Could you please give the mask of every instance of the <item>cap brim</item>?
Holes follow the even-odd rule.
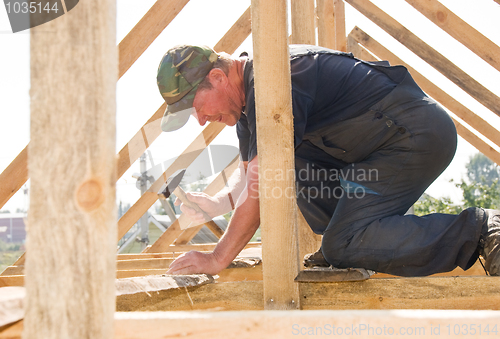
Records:
[[[193,111],[193,108],[191,107],[175,112],[170,112],[169,109],[171,106],[167,104],[167,108],[162,119],[161,124],[161,129],[165,132],[169,132],[174,131],[184,126],[188,122],[189,118]]]
[[[194,110],[193,105],[194,98],[196,93],[197,85],[193,89],[180,100],[172,104],[168,104],[166,109],[161,123],[161,127],[164,132],[174,131],[180,128],[185,125]]]

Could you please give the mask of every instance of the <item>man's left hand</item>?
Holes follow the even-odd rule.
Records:
[[[213,253],[203,253],[196,251],[191,251],[181,255],[170,264],[169,270],[165,273],[175,275],[202,274],[202,273],[214,275],[217,274],[225,268],[217,260]]]

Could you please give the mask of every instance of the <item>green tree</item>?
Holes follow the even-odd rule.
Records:
[[[469,162],[466,166],[467,172],[467,177],[471,183],[482,183],[487,185],[491,185],[495,180],[500,180],[500,167],[480,152],[470,158]]]
[[[461,212],[462,206],[453,204],[450,198],[446,197],[440,198],[441,199],[434,198],[429,195],[424,193],[422,197],[414,204],[414,214],[420,216],[429,214],[434,213],[457,214]]]
[[[425,194],[414,204],[415,215],[424,215],[432,213],[442,213],[457,214],[462,210],[469,207],[476,207],[500,209],[500,167],[493,162],[481,153],[478,153],[470,158],[469,162],[466,166],[467,172],[467,181],[463,179],[455,186],[462,190],[463,200],[463,205],[454,205],[449,197],[437,199]]]
[[[491,208],[496,209],[500,208],[500,186],[499,182],[500,178],[500,167],[481,153],[478,153],[471,157],[469,163],[466,165],[467,171],[468,182],[462,179],[460,183],[455,185],[463,191],[464,208],[473,207]]]

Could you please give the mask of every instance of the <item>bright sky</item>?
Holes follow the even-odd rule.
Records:
[[[156,73],[159,61],[167,49],[177,44],[203,44],[214,46],[250,4],[250,0],[191,0],[183,10],[121,79],[117,82],[117,151],[121,149],[163,102],[156,85]],[[28,30],[12,35],[5,8],[0,6],[0,44],[3,52],[0,56],[0,97],[0,171],[4,170],[29,141],[29,87],[30,67]],[[450,37],[402,0],[371,0],[377,5],[497,95],[500,96],[500,73],[494,69]],[[375,25],[346,4],[347,32],[357,25],[458,100],[498,128],[500,124],[500,118],[485,108]],[[500,45],[500,6],[492,0],[474,0],[473,6],[469,0],[441,0],[442,3],[495,43]],[[202,129],[191,117],[187,125],[179,131],[162,134],[150,148],[154,163],[157,164],[178,155]],[[460,192],[449,183],[450,179],[460,180],[465,174],[465,166],[471,154],[476,153],[476,149],[460,138],[457,154],[451,165],[427,192],[435,197],[448,196],[459,203]],[[119,0],[117,4],[117,43],[121,40],[153,4],[155,0]],[[139,172],[138,162],[117,182],[117,201],[133,203],[141,196],[132,177],[132,172]],[[213,144],[237,145],[234,128],[226,128]],[[26,205],[22,189],[3,208],[13,211]],[[235,53],[245,50],[251,51],[252,45],[250,38]],[[148,169],[152,165],[148,159]]]

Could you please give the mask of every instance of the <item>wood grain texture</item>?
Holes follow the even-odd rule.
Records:
[[[116,172],[115,133],[117,61],[116,36],[116,9],[114,1],[88,0],[79,3],[76,9],[57,19],[31,29],[31,141],[29,145],[29,170],[31,181],[31,191],[26,266],[26,314],[24,322],[24,338],[110,338],[113,334],[113,318],[115,301],[114,288],[116,265],[116,217],[115,194]]]
[[[158,0],[118,45],[119,56],[120,60],[119,65],[119,79],[123,75],[158,36],[177,15],[190,0]]]
[[[343,52],[347,51],[346,40],[346,34],[345,11],[345,7],[344,0],[333,0],[334,4],[334,11],[335,33],[335,49],[339,51],[343,51]]]
[[[499,71],[500,71],[500,47],[487,38],[468,24],[439,2],[436,0],[405,0],[411,5],[430,20],[458,41]]]
[[[361,282],[349,283],[301,283],[301,294],[303,309],[439,309],[460,309],[464,310],[485,309],[500,309],[500,296],[498,292],[498,277],[427,277],[425,278],[369,279]]]
[[[496,114],[500,116],[500,98],[479,83],[446,58],[423,41],[398,22],[367,0],[345,0],[352,6],[379,26],[401,43],[440,72],[450,80],[465,91],[479,102]]]
[[[334,8],[332,0],[317,0],[317,6],[318,28],[318,45],[321,46],[332,49],[335,49],[335,27]]]
[[[387,60],[392,64],[404,65],[408,70],[418,85],[428,94],[484,136],[500,147],[500,132],[486,121],[479,117],[422,75],[367,34],[357,27],[351,31],[350,36],[368,49],[382,59]],[[500,154],[493,148],[480,138],[454,119],[458,134],[464,138],[481,152],[497,164],[500,163]],[[358,50],[364,51],[363,47],[359,46]]]
[[[254,57],[254,72],[256,107],[257,140],[259,171],[259,190],[261,230],[263,247],[262,252],[264,264],[263,268],[265,309],[294,309],[300,307],[298,287],[293,281],[299,270],[299,257],[297,240],[297,209],[295,191],[293,125],[289,52],[287,44],[287,3],[279,0],[252,0],[252,26]],[[282,175],[279,179],[275,180],[278,173]]]
[[[316,44],[315,31],[315,13],[314,0],[291,0],[291,16],[292,38],[292,44],[307,44],[314,45]]]

